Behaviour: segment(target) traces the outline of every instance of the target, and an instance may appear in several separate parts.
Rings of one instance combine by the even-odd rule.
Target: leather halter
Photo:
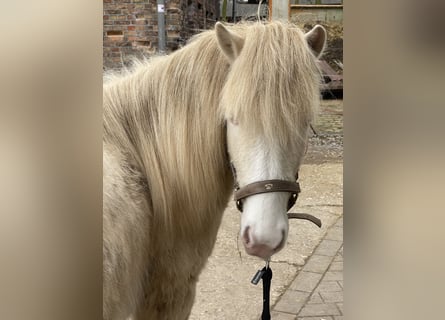
[[[289,192],[291,193],[290,197],[288,201],[287,210],[289,210],[295,203],[301,190],[298,181],[298,173],[297,173],[295,182],[291,181],[281,180],[276,179],[259,181],[247,185],[241,188],[239,186],[237,182],[235,186],[234,198],[237,207],[240,212],[244,211],[243,210],[243,204],[242,200],[250,196],[258,194],[274,192]]]
[[[235,183],[234,199],[236,204],[237,209],[241,212],[243,212],[243,200],[250,196],[258,194],[274,192],[289,192],[290,196],[287,207],[287,212],[295,204],[301,189],[298,180],[298,171],[295,176],[295,181],[279,180],[280,179],[264,180],[251,183],[241,188],[237,180],[236,170],[232,162],[230,163]],[[311,215],[303,213],[288,213],[288,219],[302,219],[310,221],[320,227],[321,227],[321,221],[317,218]]]

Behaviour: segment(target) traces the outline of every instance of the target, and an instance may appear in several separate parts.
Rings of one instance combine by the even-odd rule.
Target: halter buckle
[[[269,183],[268,184],[264,184],[266,185],[264,186],[266,190],[271,190],[273,188],[273,184]]]

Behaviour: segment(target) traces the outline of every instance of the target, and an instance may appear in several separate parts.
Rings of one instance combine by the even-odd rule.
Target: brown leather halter
[[[298,180],[298,171],[295,176],[295,181],[279,180],[280,179],[265,180],[252,183],[240,188],[237,179],[236,170],[232,162],[230,163],[235,183],[234,201],[235,201],[237,209],[241,212],[243,211],[243,200],[250,196],[258,194],[274,192],[289,192],[290,196],[288,201],[287,210],[288,210],[295,204],[301,189]],[[302,219],[310,221],[320,227],[322,225],[319,219],[309,214],[301,213],[288,213],[288,219]]]

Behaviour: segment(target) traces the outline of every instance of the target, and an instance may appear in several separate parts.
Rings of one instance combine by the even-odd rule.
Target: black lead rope
[[[273,275],[271,268],[269,267],[269,263],[266,263],[266,265],[262,270],[258,270],[257,272],[251,281],[252,284],[257,285],[262,278],[263,282],[263,309],[262,313],[261,320],[269,320],[271,319],[270,310],[270,292],[272,275]]]
[[[262,277],[263,281],[263,310],[261,320],[269,320],[271,319],[270,310],[270,292],[272,275],[272,271],[270,267],[265,267],[265,271]]]
[[[268,261],[266,261],[266,265],[262,270],[258,270],[251,281],[252,284],[257,285],[262,278],[263,282],[263,309],[262,313],[261,320],[271,320],[270,309],[270,293],[272,276],[273,274]],[[302,213],[288,213],[289,219],[295,218],[296,219],[303,219],[308,220],[315,224],[321,228],[321,221],[317,218],[311,215]]]

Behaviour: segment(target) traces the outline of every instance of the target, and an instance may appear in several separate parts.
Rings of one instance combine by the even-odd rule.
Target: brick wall
[[[103,0],[103,47],[104,69],[117,69],[128,63],[132,56],[139,57],[157,52],[158,43],[157,6],[156,0]],[[166,41],[167,51],[173,51],[185,44],[186,40],[201,30],[212,28],[219,14],[219,0],[165,0]]]

